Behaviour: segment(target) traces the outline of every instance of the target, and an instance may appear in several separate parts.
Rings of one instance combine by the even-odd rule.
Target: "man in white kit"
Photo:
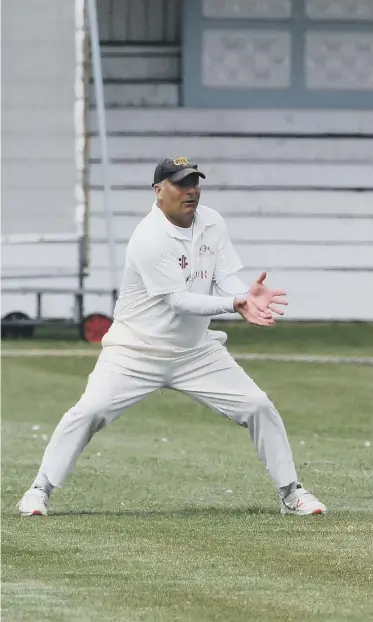
[[[61,487],[66,477],[73,469],[80,454],[96,432],[117,418],[130,406],[161,387],[182,391],[248,429],[259,456],[279,492],[281,512],[285,514],[308,515],[326,513],[326,507],[299,484],[285,429],[280,415],[266,395],[234,360],[224,346],[227,337],[224,332],[207,330],[212,316],[236,311],[249,323],[264,327],[274,325],[273,313],[282,314],[280,305],[286,305],[285,292],[269,290],[264,284],[265,272],[248,288],[237,275],[242,266],[230,240],[223,218],[215,210],[199,205],[200,192],[199,181],[204,174],[183,156],[160,161],[154,172],[154,187],[156,199],[149,214],[140,222],[129,241],[120,293],[114,313],[114,322],[102,341],[103,348],[81,399],[62,418],[48,444],[37,477],[18,505],[21,516],[46,515],[49,497],[54,487]]]

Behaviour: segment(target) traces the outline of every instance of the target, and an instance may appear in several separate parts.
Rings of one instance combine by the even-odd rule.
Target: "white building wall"
[[[2,234],[3,238],[2,261],[2,285],[7,287],[32,286],[37,284],[36,275],[47,274],[50,278],[42,280],[43,286],[61,286],[60,274],[77,273],[76,244],[60,247],[50,244],[12,246],[7,243],[10,236],[21,235],[71,237],[77,236],[74,219],[76,203],[75,196],[76,167],[75,162],[74,96],[75,62],[75,0],[10,0],[2,3]],[[2,300],[2,314],[19,309],[33,313],[34,301],[31,306],[20,297],[4,293]],[[68,280],[68,287],[76,287],[76,278]]]
[[[74,151],[74,83],[75,65],[74,0],[13,0],[2,3],[2,84],[3,216],[3,234],[24,233],[65,233],[74,231],[74,192],[75,174]]]

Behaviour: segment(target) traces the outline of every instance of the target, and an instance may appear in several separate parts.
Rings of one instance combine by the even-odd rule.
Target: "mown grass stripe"
[[[278,362],[301,363],[330,364],[338,364],[373,365],[373,357],[328,356],[322,355],[277,354],[257,353],[231,353],[236,360],[249,361],[267,361]],[[68,350],[58,349],[47,350],[41,349],[22,350],[10,349],[1,351],[1,356],[5,358],[59,357],[90,357],[98,355],[100,349],[87,350],[72,349]]]

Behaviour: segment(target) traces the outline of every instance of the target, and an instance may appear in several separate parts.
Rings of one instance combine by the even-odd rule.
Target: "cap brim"
[[[180,181],[186,177],[193,174],[198,176],[204,179],[206,178],[205,174],[198,170],[194,168],[185,168],[181,170],[168,177],[168,180],[172,182],[176,182]]]

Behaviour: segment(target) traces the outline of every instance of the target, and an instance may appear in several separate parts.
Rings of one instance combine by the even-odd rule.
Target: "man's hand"
[[[236,297],[234,303],[235,310],[247,321],[252,324],[260,326],[272,326],[275,322],[273,317],[273,313],[280,315],[284,313],[278,305],[287,305],[288,303],[284,298],[286,292],[279,290],[269,290],[263,283],[267,275],[264,271],[250,288],[246,298]]]
[[[235,311],[239,313],[248,323],[253,324],[259,326],[272,326],[275,322],[270,311],[262,311],[257,308],[248,295],[247,298],[236,297],[234,301],[234,307]]]
[[[286,305],[288,304],[284,297],[287,295],[285,291],[281,290],[271,290],[263,284],[267,276],[266,272],[262,272],[258,279],[251,286],[248,293],[248,297],[257,308],[262,311],[270,311],[279,315],[283,315],[284,314],[283,310],[275,305]]]

